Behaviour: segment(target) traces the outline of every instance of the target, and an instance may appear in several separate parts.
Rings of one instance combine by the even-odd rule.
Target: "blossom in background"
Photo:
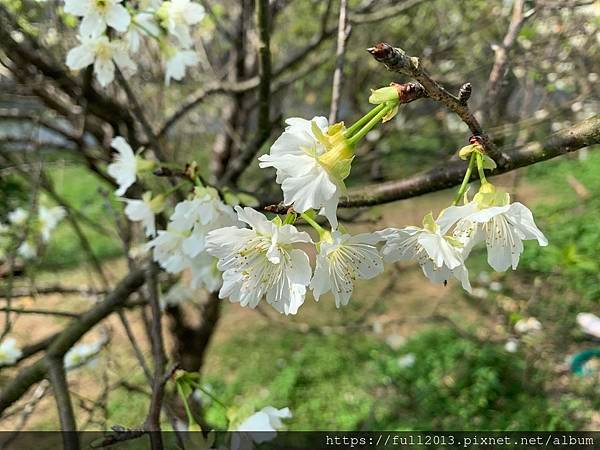
[[[103,33],[106,29],[109,26],[120,32],[125,32],[129,25],[131,19],[129,13],[125,7],[121,4],[123,0],[65,0],[64,12],[83,18],[80,27],[81,36],[97,36]]]
[[[533,333],[542,330],[542,325],[535,317],[531,317],[526,319],[521,319],[516,322],[514,326],[515,331],[522,334]]]
[[[441,215],[441,221],[445,224],[456,222],[456,226],[453,234],[456,239],[463,243],[465,255],[469,253],[474,246],[485,240],[487,248],[489,265],[498,272],[506,271],[510,267],[516,269],[521,255],[524,249],[522,241],[536,239],[540,246],[546,246],[549,242],[535,224],[531,211],[525,206],[519,202],[511,203],[508,194],[494,191],[496,190],[488,183],[483,185],[480,191],[471,202],[463,206],[453,206],[445,210]]]
[[[177,230],[171,226],[164,230],[159,230],[156,237],[148,243],[146,247],[148,250],[152,249],[154,261],[158,262],[161,267],[169,273],[175,274],[185,270],[188,266],[189,260],[183,246],[184,241],[189,238],[188,233]]]
[[[165,85],[170,86],[170,80],[173,79],[178,81],[183,79],[186,72],[186,68],[196,66],[199,62],[198,54],[191,50],[173,50],[172,54],[166,59],[165,81]]]
[[[189,265],[191,272],[190,286],[193,288],[204,287],[211,292],[216,292],[222,287],[222,277],[220,272],[217,267],[217,259],[205,253],[202,253],[191,259]]]
[[[157,14],[161,25],[172,35],[178,40],[180,45],[186,49],[191,47],[192,41],[190,30],[190,26],[198,23],[205,17],[205,11],[202,5],[193,2],[189,0],[172,0],[163,2],[158,9]]]
[[[129,56],[127,44],[125,41],[117,40],[110,41],[105,35],[93,37],[85,36],[80,36],[81,44],[68,52],[66,62],[67,66],[72,70],[80,70],[92,64],[94,65],[94,72],[100,84],[104,87],[111,83],[114,79],[115,69],[115,63],[126,76],[136,71],[136,65]]]
[[[140,48],[142,37],[145,34],[157,38],[160,36],[160,28],[156,20],[154,12],[151,8],[147,8],[133,17],[125,37],[126,43],[127,41],[129,51],[133,54],[137,53]]]
[[[212,292],[217,291],[221,286],[221,274],[216,268],[216,259],[206,254],[206,237],[209,232],[215,229],[240,224],[232,208],[221,201],[217,191],[212,188],[196,188],[193,197],[177,204],[173,213],[170,218],[167,230],[159,230],[156,238],[147,244],[147,248],[153,250],[153,259],[158,262],[161,267],[170,273],[179,273],[187,269],[191,271],[190,285],[194,288],[203,286]]]
[[[64,356],[64,361],[65,369],[71,369],[78,368],[91,363],[96,359],[99,352],[104,344],[104,340],[100,340],[93,343],[84,343],[78,344],[71,348]]]
[[[347,305],[353,291],[353,284],[356,279],[370,279],[382,273],[384,269],[381,255],[374,244],[382,240],[381,236],[371,233],[360,234],[355,236],[343,234],[338,231],[334,231],[320,241],[315,270],[310,286],[316,301],[325,293],[331,291],[335,298],[336,307]]]
[[[156,234],[155,221],[155,215],[159,213],[163,210],[165,203],[165,199],[163,195],[159,195],[153,198],[151,192],[145,192],[142,197],[142,200],[124,198],[120,199],[128,204],[125,208],[125,213],[129,220],[142,222],[144,227],[146,236],[153,236]]]
[[[600,317],[599,317],[592,313],[579,313],[576,318],[577,322],[583,331],[587,334],[596,338],[600,338]]]
[[[22,355],[21,349],[17,347],[15,338],[7,338],[0,343],[0,366],[5,365],[15,364]]]
[[[292,414],[289,408],[278,409],[271,406],[267,406],[249,417],[239,424],[232,435],[231,444],[231,450],[242,450],[254,448],[254,444],[258,444],[272,440],[276,437],[277,433],[283,426],[282,419],[288,419],[292,418]]]
[[[321,214],[326,216],[333,228],[337,228],[337,218],[336,213],[340,196],[345,190],[344,181],[349,174],[354,154],[353,149],[344,136],[345,129],[342,122],[329,126],[326,117],[314,117],[311,121],[299,118],[292,118],[285,121],[289,125],[271,147],[270,153],[259,157],[261,168],[272,167],[276,168],[276,181],[281,185],[284,196],[284,204],[293,206],[295,211],[304,212],[310,209],[319,209]]]
[[[136,180],[138,165],[138,161],[132,149],[123,137],[118,136],[113,139],[110,146],[118,151],[117,152],[112,163],[108,165],[107,170],[108,174],[116,180],[119,186],[119,188],[115,191],[115,195],[120,196],[124,195],[127,190]]]
[[[510,353],[514,353],[518,350],[519,342],[518,340],[514,339],[510,338],[512,339],[508,339],[504,346],[505,350]]]
[[[19,207],[12,211],[8,215],[8,221],[13,225],[20,226],[24,225],[29,217],[28,211],[23,208]]]
[[[397,363],[400,368],[410,368],[415,365],[416,359],[416,355],[413,353],[409,353],[397,359]]]
[[[163,310],[170,306],[177,306],[192,300],[194,296],[194,292],[187,286],[182,283],[176,283],[163,295],[160,296],[160,305]]]
[[[48,208],[44,206],[40,206],[38,213],[40,224],[40,232],[43,240],[46,242],[49,240],[51,233],[56,227],[61,220],[66,216],[66,210],[61,206],[57,206],[52,208]]]
[[[221,228],[210,232],[207,239],[207,253],[220,259],[217,268],[223,272],[223,284],[219,293],[219,298],[229,298],[231,302],[238,302],[243,306],[255,308],[263,297],[280,313],[295,314],[304,301],[307,286],[310,282],[311,272],[308,255],[292,246],[297,243],[312,243],[310,236],[304,232],[299,232],[293,225],[283,225],[269,221],[264,215],[248,207],[242,209],[236,205],[239,220],[249,224],[251,229],[232,227]]]
[[[411,226],[401,229],[389,228],[377,233],[386,241],[382,251],[385,261],[391,262],[414,259],[418,262],[427,278],[436,283],[446,282],[452,276],[461,282],[462,287],[471,293],[471,287],[468,276],[468,272],[464,264],[461,253],[461,244],[451,237],[444,235],[443,230],[430,213],[423,219],[423,228]]]
[[[17,254],[21,256],[22,258],[27,259],[32,259],[36,257],[37,255],[37,251],[35,246],[29,242],[27,241],[23,241],[17,250]]]

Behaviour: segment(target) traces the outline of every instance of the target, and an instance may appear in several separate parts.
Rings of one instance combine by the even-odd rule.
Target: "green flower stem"
[[[384,107],[373,117],[357,132],[353,136],[348,139],[349,144],[352,146],[356,145],[356,143],[366,136],[367,133],[376,125],[392,110],[394,106],[392,104],[384,103]]]
[[[485,176],[483,164],[483,157],[479,152],[475,152],[476,155],[477,167],[480,179],[482,184],[487,184],[488,182]]]
[[[195,384],[194,387],[202,392],[210,398],[217,404],[225,410],[227,411],[228,407],[222,402],[212,394],[199,384]]]
[[[168,197],[169,196],[181,188],[185,185],[185,182],[182,182],[178,184],[169,189],[164,193],[163,194],[164,197]]]
[[[176,383],[176,388],[184,406],[189,425],[190,425],[195,422],[193,415],[191,411],[186,397],[183,390],[182,386],[178,383]]]
[[[300,216],[310,225],[318,232],[320,236],[324,233],[326,232],[326,230],[318,224],[318,223],[305,213],[301,213]]]
[[[457,194],[453,202],[453,206],[457,205],[463,196],[467,188],[471,175],[475,161],[477,152],[473,152],[470,157],[468,166],[466,170],[465,175],[462,182]]]
[[[373,108],[366,114],[356,122],[344,132],[344,137],[349,138],[356,132],[375,115],[381,111],[385,107],[385,103],[381,103]]]

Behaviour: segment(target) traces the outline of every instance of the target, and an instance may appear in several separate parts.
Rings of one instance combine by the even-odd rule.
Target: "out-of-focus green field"
[[[241,316],[242,326],[232,326],[227,316],[240,314],[239,305],[226,305],[223,320],[209,353],[205,373],[206,387],[228,407],[228,411],[205,395],[200,396],[210,422],[218,427],[227,427],[227,418],[241,417],[266,405],[289,406],[295,415],[288,428],[295,430],[336,429],[377,429],[398,430],[443,429],[562,430],[591,428],[600,405],[597,376],[579,378],[566,372],[565,357],[590,346],[576,327],[575,317],[578,312],[597,310],[600,291],[598,260],[600,249],[600,153],[591,151],[587,160],[566,159],[548,162],[527,169],[516,187],[517,201],[521,192],[531,192],[526,201],[551,244],[545,249],[528,242],[519,270],[493,279],[502,283],[500,292],[490,291],[486,299],[470,299],[462,303],[472,305],[469,318],[462,320],[464,305],[453,312],[453,303],[467,297],[454,286],[448,289],[445,301],[454,325],[437,322],[419,324],[404,335],[406,341],[392,342],[395,335],[367,326],[305,330],[299,323],[323,323],[323,315],[335,323],[356,320],[365,308],[365,300],[356,295],[347,309],[337,312],[327,297],[319,303],[318,309],[305,305],[308,311],[295,320],[267,321],[257,313],[244,310]],[[59,192],[69,202],[82,209],[90,219],[110,228],[112,217],[97,199],[99,185],[94,177],[75,167],[55,165],[52,174]],[[503,341],[484,315],[509,301],[527,308],[527,315],[536,317],[543,323],[542,335],[523,340],[516,353],[506,352]],[[401,273],[395,286],[374,303],[375,316],[387,317],[407,298],[414,299],[409,314],[422,315],[429,306],[428,290],[419,291],[427,283],[413,266]],[[143,394],[115,388],[108,401],[109,423],[135,427],[147,409],[147,397]],[[85,259],[67,222],[62,224],[54,237],[42,267],[72,267]],[[86,232],[98,257],[106,258],[120,254],[117,241],[88,226]],[[473,283],[478,286],[477,276],[485,267],[484,251],[478,251],[469,262]],[[120,361],[115,372],[129,370],[132,382],[144,380],[132,361]],[[36,418],[35,428],[53,428],[56,419],[50,408],[47,416]],[[507,331],[523,315],[522,308],[516,308],[504,325]],[[100,379],[101,375],[95,368],[84,368],[84,378]],[[589,196],[574,192],[572,177],[589,191]],[[403,367],[411,357],[415,362],[409,367]],[[408,286],[403,277],[411,280]]]

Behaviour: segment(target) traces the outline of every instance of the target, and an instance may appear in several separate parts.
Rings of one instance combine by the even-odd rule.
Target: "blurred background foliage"
[[[268,404],[291,407],[290,430],[336,429],[439,430],[498,429],[514,430],[599,429],[599,370],[584,378],[568,374],[566,358],[591,345],[577,328],[575,317],[581,311],[599,312],[600,282],[600,156],[594,148],[533,166],[498,179],[518,199],[527,202],[551,244],[546,249],[527,244],[518,272],[496,275],[486,273],[484,252],[476,252],[468,264],[474,284],[480,288],[480,298],[468,296],[453,286],[431,288],[412,265],[387,270],[383,284],[396,275],[399,281],[377,294],[375,284],[359,288],[347,309],[335,310],[330,299],[308,306],[288,322],[225,304],[224,319],[211,346],[204,374],[207,389],[241,416]],[[598,113],[600,66],[600,7],[597,1],[526,1],[536,12],[520,30],[496,113],[483,126],[504,150],[546,137],[550,133]],[[415,1],[404,13],[373,21],[398,2],[350,0],[350,11],[358,11],[372,3],[380,3],[366,12],[349,14],[356,19],[346,48],[340,118],[350,124],[367,110],[369,90],[401,80],[371,59],[364,49],[380,41],[390,42],[419,57],[432,76],[454,93],[465,81],[473,84],[472,108],[481,105],[494,56],[493,46],[503,39],[510,15],[512,1],[450,0]],[[326,27],[321,26],[327,2],[312,0],[282,1],[274,20],[272,40],[273,64],[283,86],[273,97],[274,117],[328,115],[336,40],[330,36],[298,66],[281,66],[322,34],[335,35],[337,1],[333,1]],[[369,135],[355,160],[349,186],[400,178],[442,163],[467,141],[468,129],[457,118],[433,102],[421,100],[402,107],[396,119]],[[124,255],[115,234],[103,232],[101,227],[113,229],[120,205],[107,195],[111,188],[87,169],[78,152],[39,148],[25,155],[33,163],[43,162],[62,198],[98,226],[83,225],[95,254],[115,271]],[[131,81],[152,123],[161,123],[190,94],[216,79],[225,79],[232,68],[224,57],[230,46],[207,17],[197,30],[197,48],[204,52],[200,68],[169,89],[163,87],[162,68],[155,64],[157,48],[147,46],[135,57],[140,67]],[[196,160],[210,177],[211,149],[224,124],[223,111],[230,98],[214,94],[167,134],[169,158],[180,163]],[[76,20],[63,14],[61,2],[1,0],[18,14],[22,26],[39,38],[58,62],[75,43]],[[63,221],[36,269],[42,280],[79,279],[87,258],[68,223]],[[142,386],[143,378],[131,355],[118,352],[119,338],[108,346],[117,356],[104,356],[99,366],[83,369],[81,381],[75,383],[83,405],[105,373]],[[445,192],[365,211],[369,229],[402,225],[432,209],[437,212],[453,194]],[[108,423],[134,427],[147,411],[146,394],[122,387],[113,390],[106,406]],[[6,167],[0,175],[0,219],[17,206],[30,202],[28,187]],[[239,183],[242,188],[272,197],[279,194],[269,172],[259,171],[255,161]],[[410,328],[395,327],[393,320],[428,312],[435,298],[443,304],[440,313],[452,319],[432,325],[429,317]],[[206,395],[198,395],[209,423],[226,427],[226,412]],[[234,24],[238,1],[211,2],[215,16],[227,26]],[[515,336],[514,323],[525,317],[536,317],[544,326],[535,336]],[[28,105],[35,111],[41,105],[0,89],[0,108]],[[57,423],[50,406],[32,422],[32,428],[53,429]],[[3,120],[0,134],[37,132],[35,128]],[[256,101],[249,95],[236,113],[251,123]],[[520,340],[517,352],[508,352],[503,345],[510,337]],[[234,156],[253,131],[247,128],[233,147]],[[257,63],[251,54],[246,64],[250,76]],[[245,45],[253,46],[257,38],[252,29]],[[332,324],[361,323],[355,327],[328,326]],[[123,93],[109,86],[109,94],[122,97]],[[43,138],[57,139],[47,131]]]

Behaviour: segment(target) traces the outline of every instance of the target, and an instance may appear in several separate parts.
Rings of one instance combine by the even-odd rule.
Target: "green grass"
[[[571,418],[574,406],[565,401],[553,405],[541,388],[541,373],[525,376],[526,365],[521,356],[507,353],[501,346],[476,342],[459,337],[452,330],[437,328],[414,335],[399,351],[394,351],[373,336],[359,332],[325,335],[303,334],[264,327],[243,336],[236,336],[211,351],[219,354],[218,366],[207,367],[205,379],[216,396],[229,407],[228,413],[213,402],[208,405],[208,420],[222,429],[226,427],[228,414],[234,422],[267,405],[279,407],[289,406],[295,416],[289,422],[290,430],[337,430],[502,429],[529,429],[533,430],[574,429],[578,424]],[[411,368],[399,367],[398,358],[412,352],[417,360]]]
[[[109,230],[115,230],[111,212],[106,205],[106,200],[100,193],[100,189],[110,192],[110,187],[84,167],[77,165],[53,165],[49,173],[54,183],[57,193],[74,209],[81,212],[92,222],[99,226],[95,227],[80,220],[83,231],[88,240],[95,255],[100,259],[116,256],[122,253],[117,234],[108,234],[97,227],[103,227]],[[63,220],[53,234],[41,265],[43,269],[70,268],[88,259],[77,236],[68,221]],[[116,201],[112,200],[113,208],[122,208]]]

